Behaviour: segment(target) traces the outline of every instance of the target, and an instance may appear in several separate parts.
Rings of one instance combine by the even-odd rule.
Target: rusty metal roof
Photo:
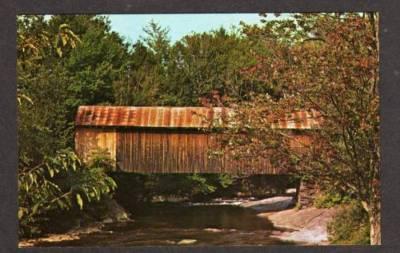
[[[144,107],[122,106],[80,106],[77,113],[75,123],[78,126],[121,126],[144,127],[178,128],[198,128],[207,127],[210,123],[210,121],[223,117],[227,109],[219,107],[212,108],[202,107]]]
[[[288,114],[284,117],[280,118],[272,124],[272,127],[276,128],[285,129],[312,129],[319,128],[322,122],[322,117],[320,113],[314,110],[310,110],[312,111],[298,111]]]
[[[171,128],[201,128],[208,127],[212,121],[214,124],[217,120],[221,123],[224,118],[229,115],[232,111],[227,108],[217,107],[158,107],[160,106],[150,107],[118,106],[79,106],[75,121],[75,126],[132,127],[148,127]],[[316,111],[308,112],[300,111],[288,115],[284,118],[280,119],[273,124],[273,127],[285,129],[305,129],[318,128],[320,124],[320,116]]]

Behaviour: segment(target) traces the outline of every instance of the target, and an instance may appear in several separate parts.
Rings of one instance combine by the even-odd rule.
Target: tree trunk
[[[369,219],[370,223],[370,244],[373,245],[381,245],[381,209],[379,185],[379,180],[373,180],[372,185],[372,199],[370,205]]]
[[[373,245],[381,245],[381,233],[380,214],[378,213],[374,214],[371,214],[369,218],[370,224],[370,244]]]
[[[363,201],[361,202],[363,207],[367,212],[369,217],[370,227],[370,244],[373,245],[381,245],[381,225],[380,208],[380,204],[379,202],[374,205],[369,205],[365,202]]]

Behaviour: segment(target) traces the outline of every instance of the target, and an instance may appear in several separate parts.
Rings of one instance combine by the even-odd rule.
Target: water
[[[89,246],[93,247],[102,246],[112,247],[131,246],[143,246],[180,245],[184,242],[191,242],[187,245],[200,246],[209,246],[218,245],[233,246],[287,244],[287,243],[271,237],[272,233],[278,231],[267,219],[258,217],[254,211],[236,206],[220,205],[191,206],[179,204],[170,204],[160,203],[138,209],[132,210],[134,221],[130,222],[108,224],[99,232],[89,234],[81,235],[79,240],[45,243],[36,246]]]

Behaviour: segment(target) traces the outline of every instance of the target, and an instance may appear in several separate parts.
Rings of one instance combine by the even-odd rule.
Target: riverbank
[[[257,216],[266,218],[273,223],[275,227],[288,229],[293,231],[278,232],[274,233],[273,237],[281,240],[295,242],[296,244],[309,245],[329,245],[328,238],[327,226],[337,212],[337,209],[333,208],[325,209],[320,209],[313,207],[308,207],[310,208],[300,209],[295,208],[274,212],[267,212],[259,213]]]
[[[43,243],[50,243],[76,240],[80,239],[80,236],[84,234],[88,234],[98,232],[100,232],[104,226],[104,224],[99,222],[97,222],[83,228],[72,230],[67,232],[63,234],[49,234],[40,238],[26,239],[21,240],[18,245],[19,248],[34,247],[38,244]]]

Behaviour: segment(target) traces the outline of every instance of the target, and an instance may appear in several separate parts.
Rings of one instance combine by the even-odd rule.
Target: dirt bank
[[[75,240],[79,239],[81,234],[88,234],[98,232],[102,231],[100,230],[104,227],[104,223],[97,222],[82,228],[71,230],[67,232],[64,234],[49,234],[43,237],[31,239],[24,239],[19,242],[18,247],[21,248],[30,247],[34,247],[36,244],[50,242],[57,242]]]
[[[325,245],[329,244],[328,241],[327,225],[332,219],[337,212],[337,210],[333,208],[327,209],[320,209],[312,207],[299,210],[295,208],[276,212],[259,213],[258,216],[267,218],[275,225],[273,226],[294,230],[292,231],[280,232],[273,235],[273,237],[283,240],[290,241],[306,245]]]

